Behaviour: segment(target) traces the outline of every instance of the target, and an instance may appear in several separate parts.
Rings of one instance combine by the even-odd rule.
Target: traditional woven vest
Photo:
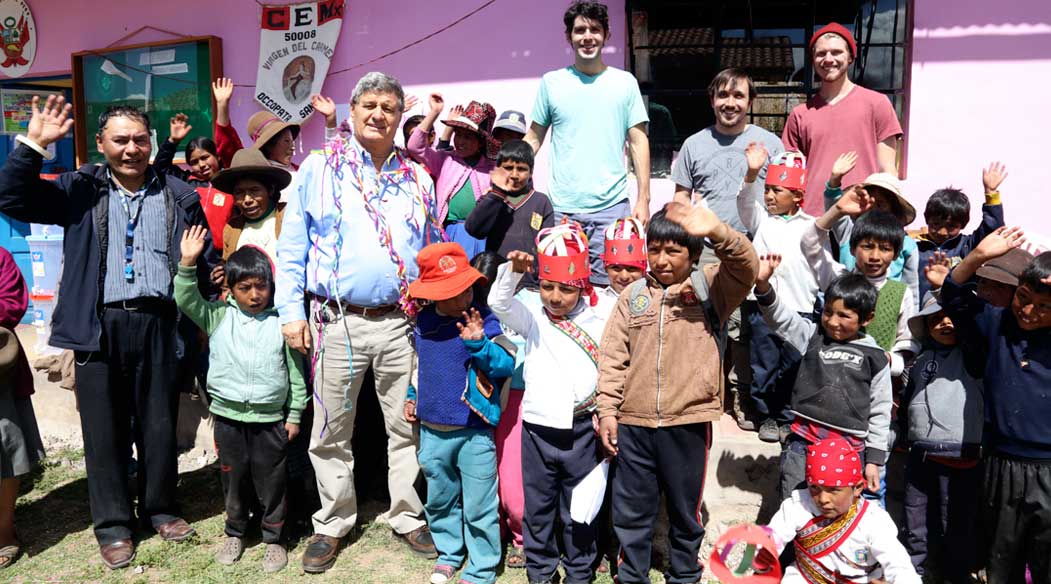
[[[865,332],[874,338],[878,345],[886,351],[890,351],[897,337],[898,319],[903,299],[908,287],[902,282],[888,279],[879,292],[873,321],[867,326]]]

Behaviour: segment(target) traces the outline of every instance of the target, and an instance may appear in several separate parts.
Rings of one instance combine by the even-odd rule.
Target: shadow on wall
[[[953,3],[953,10],[946,10],[939,2],[915,2],[915,24],[913,44],[913,58],[916,63],[929,62],[1042,60],[1051,59],[1051,21],[1049,17],[1047,0],[1023,0],[998,4],[996,11],[990,11],[986,0],[960,0]]]
[[[761,496],[762,503],[756,520],[756,524],[765,524],[779,508],[780,502],[778,498],[779,474],[779,457],[750,455],[739,456],[730,451],[724,451],[717,462],[716,481],[720,487],[732,487]]]

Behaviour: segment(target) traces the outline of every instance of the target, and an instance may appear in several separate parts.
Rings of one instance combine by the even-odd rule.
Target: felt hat
[[[903,226],[911,224],[916,219],[916,211],[914,207],[902,194],[902,186],[900,180],[894,175],[890,173],[880,172],[869,176],[864,182],[860,183],[860,187],[868,187],[872,186],[881,188],[889,192],[893,195],[898,210],[893,214],[902,222]]]
[[[253,141],[252,148],[259,149],[271,139],[282,131],[287,128],[291,131],[293,140],[299,135],[300,129],[300,125],[295,123],[284,122],[272,113],[267,111],[258,111],[249,118],[247,126],[248,134]]]
[[[976,270],[976,276],[992,280],[1015,287],[1019,286],[1019,278],[1024,270],[1034,259],[1034,255],[1019,248],[1014,248],[1005,254],[986,262]]]
[[[805,477],[807,484],[832,487],[854,486],[862,482],[862,470],[859,455],[841,439],[827,439],[807,446]]]
[[[907,325],[914,339],[920,341],[925,340],[928,336],[928,329],[926,321],[926,317],[937,313],[943,310],[937,299],[929,293],[924,298],[923,306],[921,310],[908,319]]]
[[[766,185],[783,187],[794,190],[805,191],[807,179],[806,166],[806,158],[802,153],[789,151],[780,153],[772,158],[768,166],[766,177]]]
[[[485,276],[471,266],[465,251],[460,244],[453,242],[444,242],[426,245],[416,256],[416,262],[419,268],[419,278],[409,284],[409,295],[413,298],[436,301],[445,300],[456,297],[479,280],[486,280]]]
[[[812,52],[815,44],[820,37],[829,33],[837,35],[843,38],[846,42],[850,50],[852,57],[857,58],[857,49],[856,42],[851,32],[842,25],[836,22],[832,22],[816,31],[812,37],[808,46],[809,50]]]
[[[607,266],[612,265],[622,265],[638,267],[644,271],[647,267],[647,253],[645,239],[645,229],[640,221],[632,217],[618,219],[608,226],[604,232],[604,251],[603,260]]]
[[[256,178],[267,184],[273,184],[276,191],[280,191],[288,186],[291,182],[291,174],[282,168],[273,166],[259,150],[253,147],[239,150],[234,154],[230,167],[221,171],[211,179],[211,183],[216,189],[228,193],[232,193],[238,180],[245,178]]]
[[[536,240],[538,255],[538,278],[558,282],[585,289],[589,287],[590,268],[588,246],[588,240],[584,232],[577,224],[566,223],[541,230],[537,235]]]
[[[500,114],[494,125],[493,130],[499,129],[503,129],[522,134],[523,136],[528,132],[525,123],[525,115],[521,112],[513,110],[506,110]]]
[[[497,115],[492,105],[484,102],[471,101],[460,116],[444,121],[443,123],[458,130],[469,130],[477,133],[484,144],[486,158],[496,159],[501,145],[492,138],[492,129]]]
[[[752,524],[739,524],[731,527],[717,539],[710,556],[709,566],[718,581],[727,584],[778,584],[781,580],[782,571],[777,560],[778,550],[769,529]],[[736,567],[729,566],[736,561]],[[736,548],[739,552],[733,553]]]

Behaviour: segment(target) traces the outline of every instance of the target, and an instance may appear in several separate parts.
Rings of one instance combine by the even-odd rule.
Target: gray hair
[[[381,72],[370,72],[361,77],[355,87],[351,99],[351,105],[357,104],[365,93],[373,92],[378,93],[389,93],[396,96],[400,110],[404,112],[405,98],[403,89],[399,81],[394,77]]]

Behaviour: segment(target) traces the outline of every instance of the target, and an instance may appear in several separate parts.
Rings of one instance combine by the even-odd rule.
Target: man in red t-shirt
[[[879,93],[856,85],[848,79],[848,68],[856,57],[857,47],[852,34],[840,24],[832,23],[816,31],[810,42],[814,70],[822,80],[818,93],[792,110],[783,131],[782,140],[787,151],[799,151],[807,157],[808,174],[816,180],[809,180],[803,208],[808,214],[819,216],[824,212],[823,192],[834,162],[840,154],[852,151],[857,153],[857,162],[853,170],[844,177],[843,184],[848,185],[859,183],[872,173],[886,172],[896,175],[896,146],[902,130],[889,98]]]

